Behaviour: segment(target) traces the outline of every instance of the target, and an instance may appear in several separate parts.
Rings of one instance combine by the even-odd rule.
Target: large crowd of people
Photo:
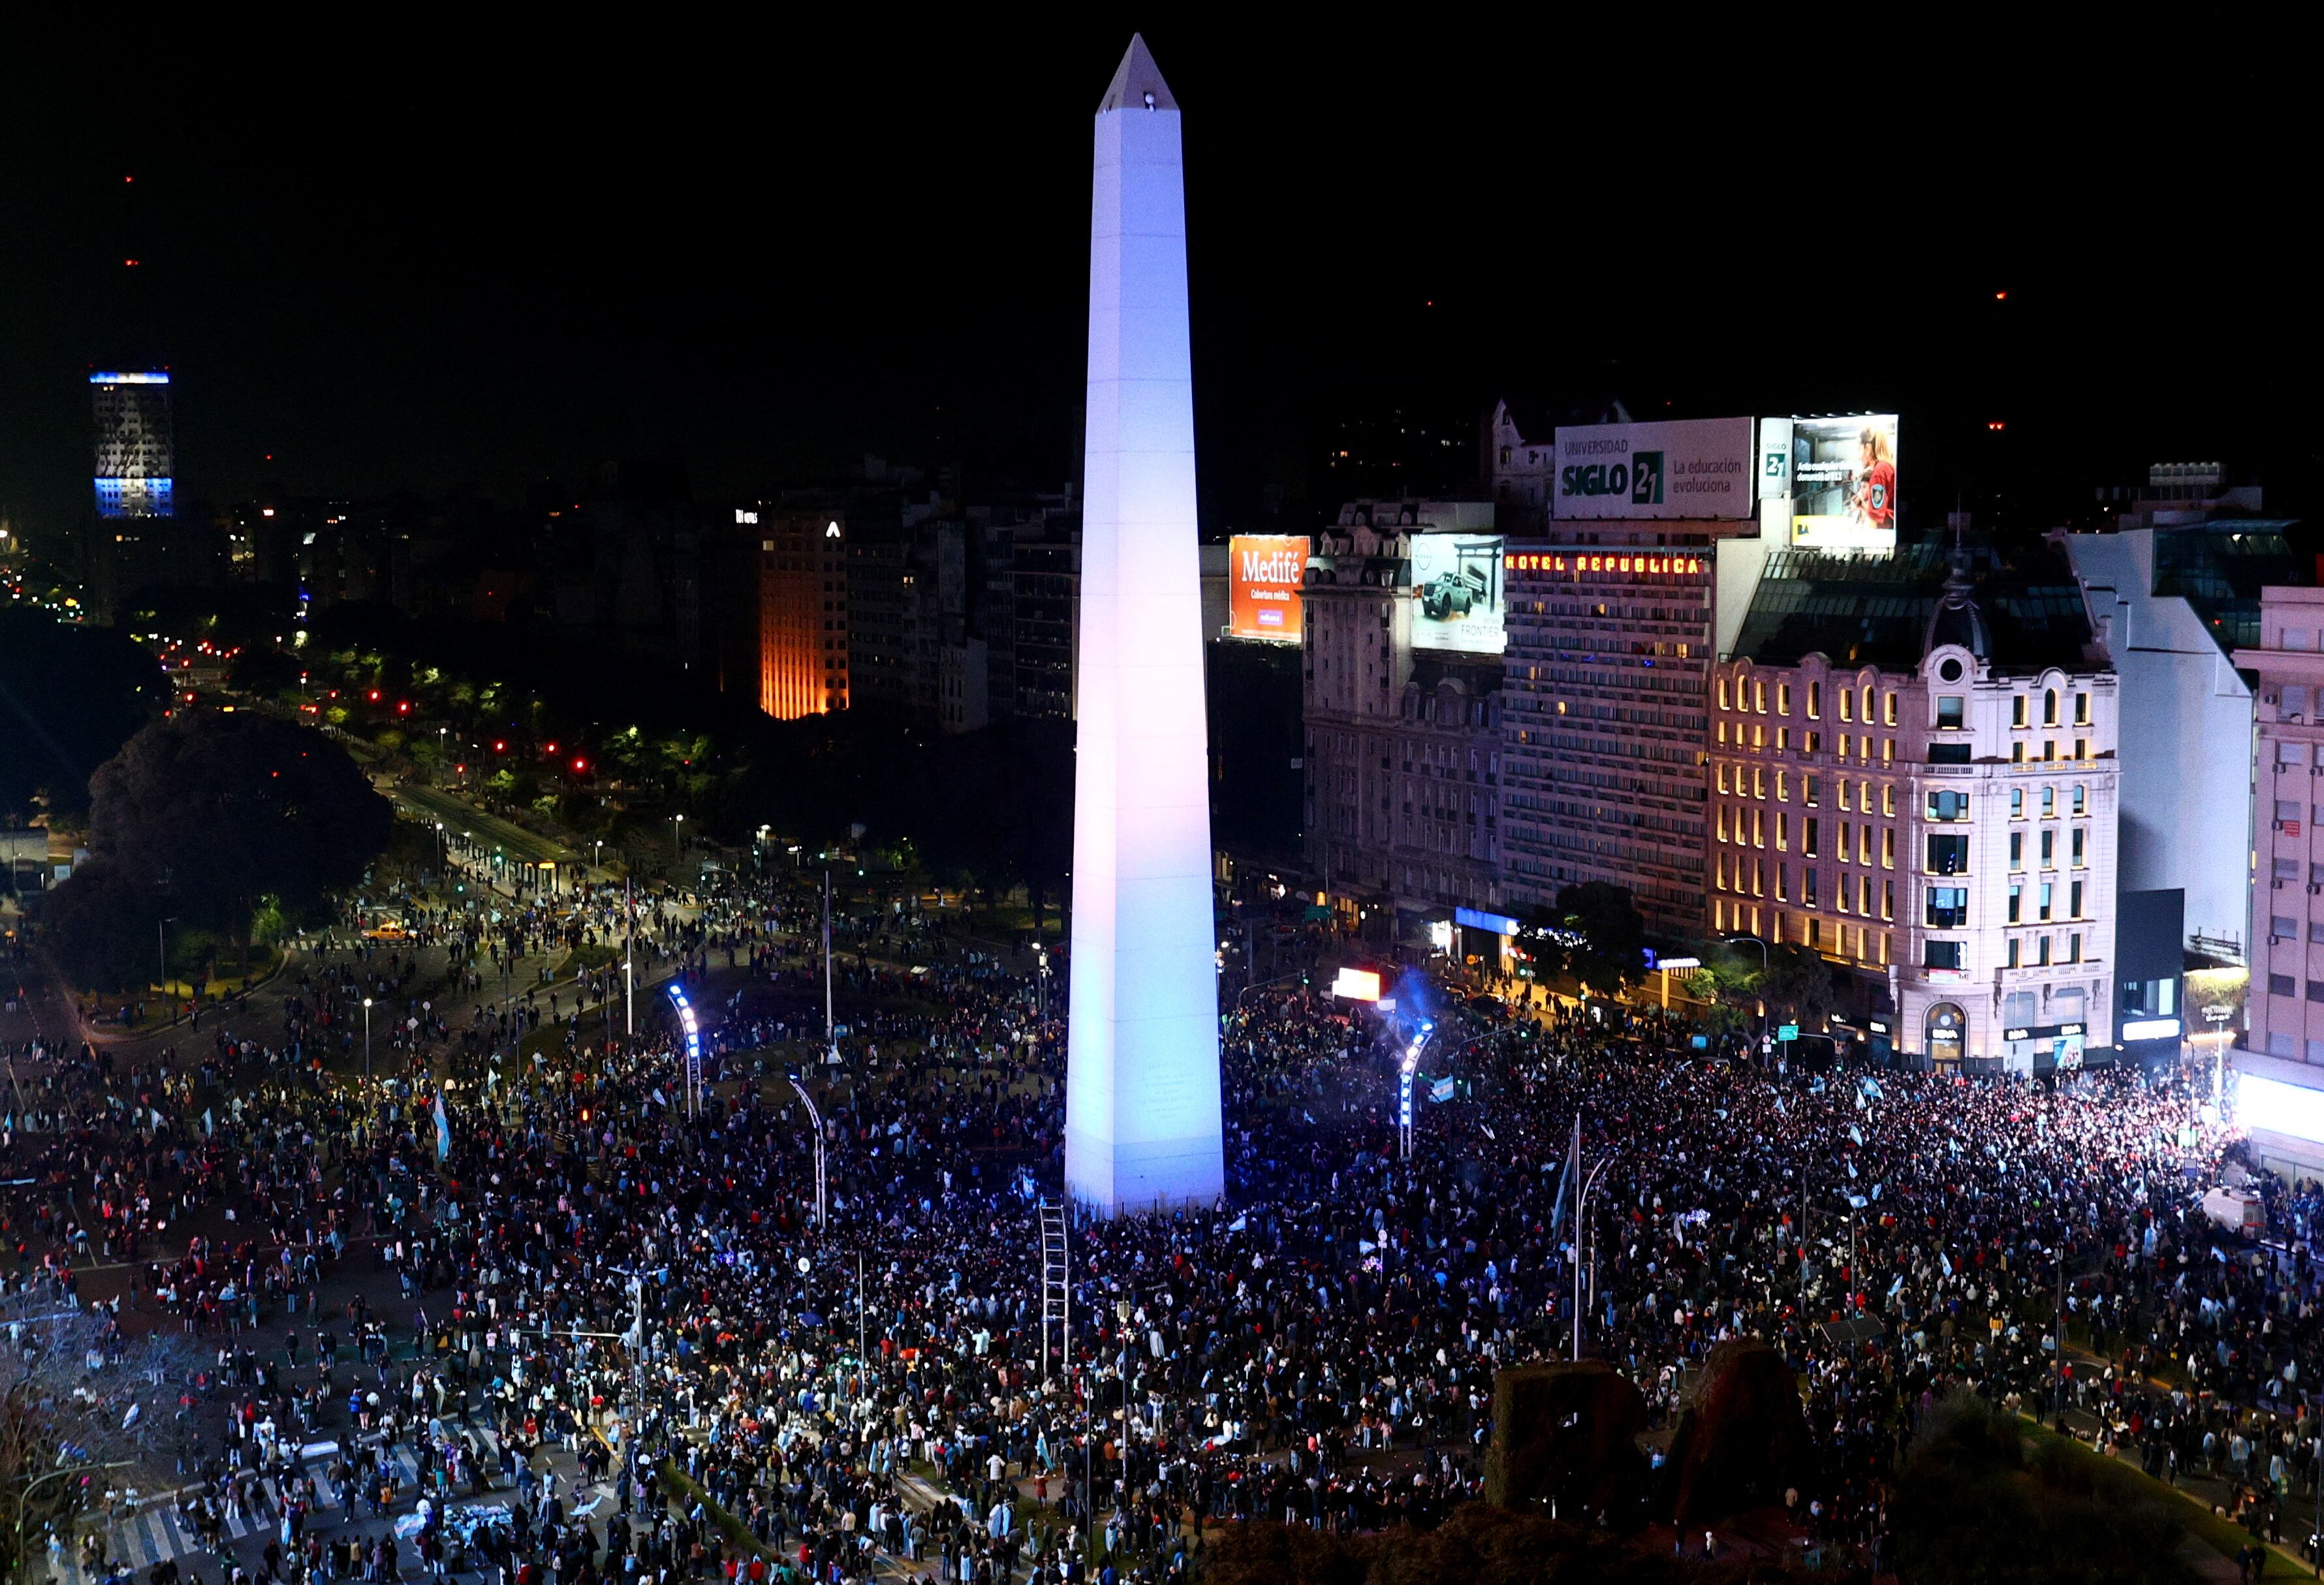
[[[1395,1061],[1428,990],[1416,980],[1397,1025],[1298,985],[1244,994],[1222,1022],[1228,1194],[1216,1204],[1070,1225],[1067,1320],[1045,1286],[1039,1206],[1061,1194],[1065,981],[895,905],[833,923],[844,1037],[825,1033],[819,898],[742,884],[685,900],[600,889],[483,912],[406,907],[386,938],[360,912],[299,963],[278,1030],[211,1029],[141,1066],[97,1050],[25,1053],[0,1140],[0,1209],[24,1288],[74,1295],[92,1264],[134,1272],[107,1308],[184,1334],[225,1416],[208,1466],[214,1514],[257,1470],[275,1474],[296,1512],[266,1555],[270,1579],[396,1578],[396,1539],[342,1549],[329,1521],[380,1496],[382,1440],[417,1446],[427,1518],[404,1539],[409,1562],[492,1561],[523,1582],[687,1579],[732,1562],[845,1582],[903,1566],[963,1584],[1184,1575],[1215,1522],[1278,1520],[1343,1530],[1433,1521],[1479,1493],[1497,1369],[1581,1350],[1615,1364],[1667,1420],[1689,1373],[1721,1339],[1765,1338],[1799,1369],[1815,1457],[1794,1491],[1799,1523],[1841,1547],[1877,1547],[1886,1496],[1917,1415],[1956,1386],[2046,1417],[2073,1410],[2156,1473],[2233,1476],[2239,1507],[2272,1515],[2316,1479],[2319,1195],[2268,1186],[2282,1255],[2215,1241],[2194,1199],[2231,1143],[2177,1077],[2097,1071],[2039,1083],[1706,1059],[1662,1019],[1554,1001],[1498,1019],[1444,1006],[1420,1064],[1437,1080],[1407,1152],[1392,1124]],[[698,1093],[659,1003],[627,1037],[616,943],[721,1003]],[[560,1443],[610,1483],[610,1511],[586,1511],[525,1455]],[[451,1534],[454,1500],[499,1487],[511,1523]],[[353,1068],[365,996],[391,1058]],[[300,1465],[302,1435],[327,1426],[344,1451],[325,1466]],[[2061,1358],[2054,1316],[2064,1300],[2078,1355]]]

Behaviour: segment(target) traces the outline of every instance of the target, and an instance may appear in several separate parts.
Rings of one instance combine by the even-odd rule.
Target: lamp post
[[[814,1136],[816,1182],[816,1224],[818,1231],[824,1230],[827,1223],[827,1201],[824,1133],[819,1110],[798,1075],[790,1073],[787,1078],[807,1109]]]
[[[673,831],[674,860],[682,865],[683,855],[682,840],[682,825],[685,816],[681,813],[673,815]]]
[[[1582,1356],[1583,1313],[1582,1259],[1587,1199],[1591,1189],[1613,1157],[1609,1153],[1593,1168],[1585,1181],[1577,1198],[1572,1249],[1574,1258],[1574,1306],[1572,1359],[1578,1363]]]
[[[1763,938],[1754,935],[1734,934],[1720,938],[1725,942],[1735,945],[1747,944],[1757,946],[1762,957],[1763,979],[1760,999],[1762,1009],[1762,1037],[1765,1040],[1767,1021],[1766,1004],[1764,983],[1771,972],[1767,945]]]
[[[370,1082],[372,1074],[371,1015],[374,999],[367,997],[362,1001],[364,1013],[364,1045],[366,1085]]]

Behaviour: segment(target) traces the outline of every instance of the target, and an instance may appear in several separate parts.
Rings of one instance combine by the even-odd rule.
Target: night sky
[[[175,372],[181,499],[475,488],[513,502],[536,480],[583,484],[610,459],[676,458],[706,500],[853,469],[867,450],[994,482],[1055,483],[1078,467],[1091,115],[1133,25],[1141,25],[1185,113],[1199,436],[1206,531],[1275,515],[1304,526],[1334,486],[1317,468],[1338,423],[1399,411],[1463,438],[1496,393],[1583,405],[1618,396],[1637,416],[1897,410],[1906,522],[1941,521],[1956,497],[2024,528],[2153,461],[2216,457],[2268,484],[2271,505],[2312,511],[2318,465],[2307,97],[2264,48],[2187,45],[2199,81],[1984,41],[1801,41],[1769,56],[1625,32],[1526,35],[1445,10],[1446,22],[1326,36],[1109,14],[1040,33],[928,28],[886,11],[855,32],[727,33],[697,18],[669,34],[474,41],[335,39],[301,56],[207,40],[151,44],[141,74],[72,43],[12,45],[7,151],[0,170],[0,508],[39,533],[69,530],[86,508],[88,367],[151,359]]]

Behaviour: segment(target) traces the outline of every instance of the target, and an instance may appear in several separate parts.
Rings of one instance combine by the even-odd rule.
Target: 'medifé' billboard
[[[1412,589],[1411,643],[1414,649],[1499,654],[1505,650],[1503,536],[1453,532],[1416,533],[1410,538]]]
[[[1302,587],[1309,542],[1302,536],[1231,536],[1229,549],[1230,635],[1239,638],[1298,643],[1302,637]]]
[[[1898,421],[1895,414],[1828,418],[1793,418],[1789,422],[1791,514],[1789,541],[1794,548],[1828,550],[1890,550],[1896,545],[1896,443]]]
[[[1560,519],[1749,519],[1757,514],[1757,492],[1753,419],[1741,418],[1558,428],[1553,515]]]

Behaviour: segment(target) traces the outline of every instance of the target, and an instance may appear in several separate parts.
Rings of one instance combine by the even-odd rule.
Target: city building
[[[1704,908],[1706,690],[1715,640],[1714,614],[1720,556],[1729,548],[1711,539],[1720,525],[1679,523],[1650,531],[1576,534],[1513,546],[1508,555],[1509,612],[1504,687],[1503,807],[1508,897],[1517,907],[1549,907],[1567,885],[1608,881],[1628,889],[1649,928],[1674,939],[1699,930]],[[1735,554],[1757,567],[1757,541],[1742,541]],[[1576,540],[1648,540],[1647,545],[1594,546]]]
[[[94,372],[89,376],[95,418],[94,484],[96,514],[100,520],[163,518],[173,515],[175,464],[170,373],[161,370]]]
[[[2324,843],[2317,840],[2316,823],[2324,814],[2324,589],[2270,585],[2263,591],[2256,641],[2236,649],[2232,662],[2258,678],[2249,816],[2254,845],[2249,883],[2250,972],[2243,1035],[2235,1056],[2243,1122],[2252,1128],[2255,1152],[2267,1162],[2311,1177],[2324,1168]],[[2190,1035],[2228,1028],[2199,1008],[2188,1009]]]
[[[1772,542],[1760,537],[1757,420],[1743,419],[1562,426],[1537,449],[1505,405],[1497,420],[1497,484],[1520,496],[1538,489],[1549,515],[1539,537],[1511,547],[1504,710],[1505,815],[1508,898],[1517,909],[1550,907],[1566,886],[1600,881],[1627,888],[1650,929],[1669,939],[1691,937],[1706,918],[1705,835],[1709,668],[1730,646]]]
[[[1855,974],[1860,1010],[1881,1015],[1895,1051],[1935,1064],[2032,1072],[2114,1057],[2117,687],[2061,558],[2043,550],[2007,567],[1920,545],[1877,558],[1785,550],[1770,557],[1729,655],[1713,669],[1709,859],[1711,932],[1810,948]]]
[[[1018,714],[1070,720],[1076,716],[1080,612],[1081,540],[1077,517],[1065,521],[1049,516],[1019,528],[1012,544],[1011,687]]]
[[[1536,535],[1545,530],[1550,520],[1555,472],[1555,424],[1545,410],[1504,399],[1497,402],[1485,425],[1486,473],[1499,522],[1508,531],[1521,536]]]
[[[2249,751],[2254,719],[2252,692],[2230,659],[2232,650],[2258,644],[2261,588],[2313,581],[2285,539],[2289,521],[2261,517],[2257,487],[2227,487],[2218,465],[2158,465],[2133,499],[2122,491],[2101,492],[2116,520],[2110,530],[2056,535],[2085,592],[2091,619],[2120,677],[2124,736],[2140,748],[2124,765],[2120,883],[2125,893],[2181,892],[2187,949],[2221,962],[2246,962],[2248,866],[2254,833],[2239,818],[2247,805]]]
[[[1429,926],[1502,910],[1500,819],[1502,552],[1491,503],[1398,501],[1351,502],[1319,537],[1305,566],[1303,626],[1304,823],[1307,864],[1331,906],[1377,939],[1426,940]]]
[[[754,543],[758,708],[784,721],[845,709],[849,701],[849,614],[846,532],[839,512],[816,505],[764,504],[734,510],[735,526],[746,543]]]

